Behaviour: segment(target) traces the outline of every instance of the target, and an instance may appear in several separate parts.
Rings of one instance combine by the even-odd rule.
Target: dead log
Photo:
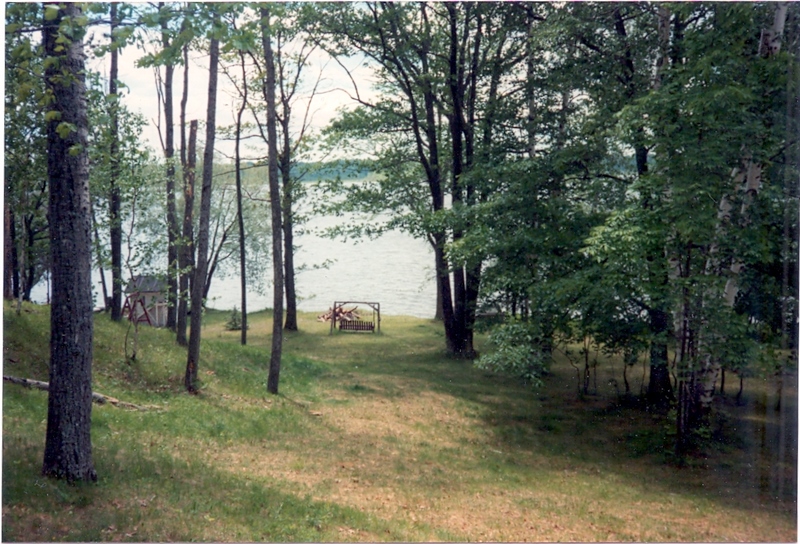
[[[122,401],[118,399],[92,391],[92,401],[98,404],[110,404],[119,407],[142,411],[151,410],[158,410],[163,408],[155,405],[146,405],[142,406]],[[12,383],[25,387],[47,391],[49,391],[49,383],[36,380],[3,375],[3,380]]]

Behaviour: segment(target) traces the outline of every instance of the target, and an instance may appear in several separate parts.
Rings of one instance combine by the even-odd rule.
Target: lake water
[[[433,252],[428,243],[398,231],[390,232],[374,240],[365,239],[344,241],[322,237],[319,232],[342,221],[370,220],[351,215],[344,217],[316,216],[303,226],[303,233],[295,236],[297,276],[298,310],[324,312],[336,301],[360,301],[379,302],[383,314],[432,318],[435,313],[436,296]],[[241,307],[240,282],[238,275],[225,277],[217,273],[212,280],[208,304],[212,308],[224,310]],[[248,269],[248,278],[264,273],[269,286],[267,295],[248,290],[247,304],[250,312],[272,306],[271,280],[273,267],[269,263],[262,269]],[[47,286],[42,282],[32,290],[32,299],[36,302],[47,302]],[[99,272],[93,270],[93,282],[96,300],[102,300],[102,289]],[[110,272],[106,272],[106,283],[110,286]],[[325,268],[318,268],[325,263],[330,263]]]
[[[431,318],[435,315],[436,292],[434,280],[434,256],[429,244],[399,231],[390,232],[374,240],[366,239],[346,242],[320,236],[317,232],[351,218],[322,216],[313,218],[302,228],[307,232],[295,237],[296,254],[295,261],[297,269],[306,268],[296,275],[296,286],[299,298],[298,309],[306,311],[325,311],[336,301],[356,300],[381,303],[381,313]],[[236,305],[241,307],[239,277],[213,278],[209,296],[209,308],[229,309]],[[272,305],[272,291],[266,295],[248,293],[248,310],[263,309]],[[265,273],[271,282],[272,270],[270,263],[266,270],[249,271],[248,274]],[[327,262],[331,264],[324,268],[315,268]]]

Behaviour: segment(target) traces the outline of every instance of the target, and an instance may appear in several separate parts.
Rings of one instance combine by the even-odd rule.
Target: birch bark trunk
[[[741,217],[746,217],[750,205],[759,192],[761,185],[762,164],[754,161],[749,151],[744,150],[741,165],[732,172],[732,176],[734,190],[741,191],[744,195],[740,211]],[[714,390],[721,371],[721,364],[717,357],[709,355],[702,360],[693,401],[697,402],[700,413],[707,413],[713,399]],[[772,57],[779,52],[788,9],[788,3],[775,4],[775,13],[772,26],[762,31],[759,50],[759,55],[765,58]],[[728,277],[722,295],[724,303],[733,308],[738,292],[738,279],[744,265],[739,258],[735,257],[726,272]],[[721,200],[717,218],[721,229],[730,216],[733,206],[726,194]],[[717,252],[715,243],[709,252],[712,256]]]

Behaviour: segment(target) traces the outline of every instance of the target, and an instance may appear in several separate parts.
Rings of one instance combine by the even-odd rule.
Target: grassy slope
[[[667,465],[661,448],[669,425],[637,411],[610,406],[607,397],[576,398],[573,370],[566,364],[556,364],[545,388],[531,393],[514,381],[480,372],[468,363],[443,358],[441,327],[425,320],[385,316],[381,334],[328,334],[327,326],[302,313],[299,333],[286,336],[280,396],[264,392],[271,321],[266,313],[250,315],[249,346],[238,346],[238,333],[223,331],[228,314],[211,312],[206,319],[200,372],[205,388],[197,398],[181,392],[185,355],[167,332],[143,328],[138,362],[129,366],[124,361],[123,341],[127,327],[96,317],[95,390],[134,403],[162,406],[162,410],[135,412],[96,404],[93,414],[94,457],[100,481],[93,485],[71,486],[39,477],[46,413],[46,393],[4,384],[3,413],[3,540],[161,541],[176,540],[237,541],[477,540],[796,541],[795,489],[777,501],[761,491],[760,477],[744,445],[720,447],[711,459],[680,469]],[[47,380],[48,309],[28,306],[20,317],[4,307],[4,374]]]

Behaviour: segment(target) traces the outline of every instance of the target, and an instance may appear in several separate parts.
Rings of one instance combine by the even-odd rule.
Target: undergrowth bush
[[[536,325],[530,322],[514,321],[496,326],[490,333],[488,339],[490,346],[494,349],[480,357],[475,363],[478,368],[519,377],[527,384],[533,387],[540,387],[543,383],[541,378],[547,370],[547,363],[549,358],[545,356],[542,347],[542,341]]]

